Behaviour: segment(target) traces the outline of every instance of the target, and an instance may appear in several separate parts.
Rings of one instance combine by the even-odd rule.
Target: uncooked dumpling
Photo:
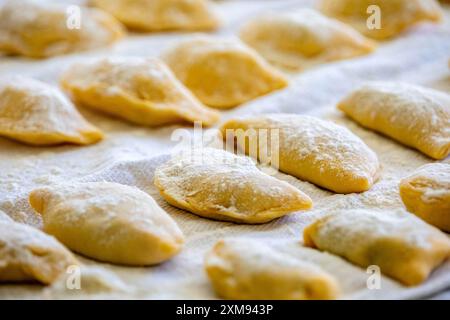
[[[124,58],[109,58],[76,64],[66,71],[61,80],[63,87],[69,91],[75,99],[87,106],[138,124],[152,126],[174,123],[201,121],[205,126],[213,124],[219,117],[217,112],[208,108],[200,103],[175,77],[169,69],[160,61],[154,58],[122,57]]]
[[[388,82],[380,82],[365,85],[355,91],[338,104],[338,108],[351,118],[363,126],[379,132],[396,140],[406,145],[414,148],[435,159],[443,159],[450,153],[450,95],[443,92],[404,83]]]
[[[349,58],[370,53],[375,49],[375,44],[350,27],[334,19],[328,18],[313,10],[303,9],[291,12],[261,16],[244,25],[240,33],[240,38],[257,51],[270,62],[286,68],[301,69],[325,62]]]
[[[215,29],[219,24],[218,20],[210,8],[207,0],[91,0],[92,4],[112,14],[123,23],[130,28],[145,31],[180,30],[204,30]]]
[[[216,292],[221,297],[227,299],[243,299],[247,300],[260,299],[269,300],[273,299],[292,300],[335,299],[339,293],[339,286],[333,276],[324,271],[316,265],[283,255],[256,240],[244,239],[231,239],[218,241],[213,248],[207,255],[205,261],[205,269]]]
[[[46,284],[50,284],[64,274],[69,266],[79,264],[70,252],[54,238],[44,233],[39,230],[21,223],[17,223],[9,219],[4,219],[0,218],[0,282],[37,281]]]
[[[123,36],[122,26],[118,21],[108,14],[100,10],[84,8],[79,12],[69,13],[67,5],[44,2],[35,0],[7,0],[3,6],[0,5],[0,52],[27,56],[37,58],[41,58],[106,46],[116,41]],[[81,22],[78,28],[77,19]]]
[[[351,25],[366,36],[377,39],[386,39],[397,35],[408,28],[418,23],[426,21],[436,22],[440,20],[442,16],[442,11],[437,1],[433,0],[331,0],[321,0],[321,10],[326,14],[341,20]],[[373,18],[378,18],[378,12],[372,10],[376,5],[379,9],[379,28],[374,24]]]
[[[237,40],[224,39],[208,37],[198,37],[193,39],[184,41],[167,52],[165,59],[178,78],[204,103],[212,107],[224,109],[234,107],[242,103],[286,86],[288,80],[266,62],[255,52]]]
[[[314,247],[341,256],[362,267],[367,267],[371,265],[380,266],[381,272],[407,285],[417,285],[426,280],[431,272],[450,256],[450,240],[445,234],[414,216],[400,209],[389,211],[384,211],[361,209],[351,209],[333,212],[317,220],[304,229],[304,241],[307,246]]]
[[[70,143],[86,145],[94,143],[102,139],[103,135],[101,131],[86,121],[69,100],[57,89],[47,84],[33,79],[20,76],[13,76],[0,79],[0,135],[32,145],[52,145],[64,143]]]
[[[250,158],[238,156],[222,150],[209,148],[205,148],[188,152],[181,152],[172,156],[170,160],[156,169],[154,182],[166,201],[175,206],[206,218],[244,223],[264,223],[295,211],[309,209],[312,205],[311,199],[293,186],[268,175],[259,170]]]
[[[43,216],[44,231],[54,236],[68,247],[73,250],[89,257],[102,261],[127,265],[151,265],[163,262],[169,259],[179,252],[184,241],[184,236],[172,218],[147,194],[136,188],[115,183],[103,182],[93,182],[89,183],[74,183],[37,189],[32,192],[29,198],[31,206]]]
[[[450,232],[450,163],[431,163],[423,166],[416,170],[410,175],[402,179],[400,183],[400,195],[407,209],[421,218],[425,221],[445,231]]]
[[[377,179],[380,167],[376,154],[359,138],[347,129],[334,123],[309,116],[290,114],[269,114],[260,116],[231,119],[221,127],[223,137],[229,141],[230,137],[235,137],[239,148],[254,157],[261,159],[262,153],[261,146],[268,145],[268,150],[272,149],[271,143],[278,143],[278,169],[292,175],[338,193],[362,192],[368,190]],[[258,154],[249,152],[249,143],[253,140],[257,142]],[[272,137],[277,140],[272,142]],[[261,136],[261,142],[257,141]],[[264,136],[260,134],[268,133]]]

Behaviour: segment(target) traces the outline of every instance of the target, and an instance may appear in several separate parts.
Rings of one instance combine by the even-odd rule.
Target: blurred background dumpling
[[[265,58],[278,66],[293,69],[302,69],[314,65],[330,61],[345,59],[370,53],[377,47],[374,42],[366,38],[349,26],[334,19],[326,17],[316,11],[308,9],[302,9],[295,11],[263,15],[247,22],[241,29],[240,34],[241,39],[256,50]]]
[[[91,0],[91,4],[112,14],[129,28],[144,31],[183,30],[204,30],[215,29],[218,25],[218,19],[210,9],[209,4],[207,0]]]

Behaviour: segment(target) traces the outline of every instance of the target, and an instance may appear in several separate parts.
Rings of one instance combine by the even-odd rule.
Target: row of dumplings
[[[226,167],[222,160],[227,157],[235,158],[231,153],[207,150],[205,155],[207,166],[189,166],[181,159],[173,159],[158,169],[155,175],[155,184],[169,203],[208,218],[249,223],[262,223],[291,212],[310,208],[312,204],[309,197],[289,185],[259,171],[250,160],[242,160],[239,166]],[[281,115],[267,115],[262,118],[232,120],[223,126],[223,130],[237,128],[281,128],[281,158],[280,169],[287,172],[337,192],[360,192],[368,189],[375,180],[378,173],[379,165],[375,155],[362,141],[345,128],[309,116]],[[100,260],[118,263],[135,264],[150,264],[163,261],[178,251],[181,237],[177,229],[163,218],[158,218],[159,224],[150,224],[159,227],[167,225],[177,240],[156,247],[165,247],[165,255],[158,251],[149,250],[155,243],[127,243],[126,248],[138,247],[129,257],[127,252],[121,251],[124,247],[114,243],[114,230],[128,228],[128,220],[119,219],[120,223],[105,230],[106,234],[102,234],[98,221],[105,222],[104,214],[100,214],[100,218],[84,223],[83,218],[76,220],[76,208],[56,202],[56,207],[63,210],[48,221],[55,235],[62,230],[59,239],[73,250]],[[436,149],[436,154],[448,152],[448,138],[445,134],[448,122],[448,97],[426,89],[410,86],[403,87],[398,84],[390,84],[391,89],[400,88],[400,93],[388,96],[387,105],[397,100],[399,106],[410,106],[401,111],[412,115],[421,122],[436,124],[436,113],[443,122],[437,122],[438,127],[419,131],[425,134],[416,138],[415,143],[431,137],[431,147]],[[415,212],[426,220],[444,229],[443,223],[448,223],[448,193],[442,192],[448,185],[442,179],[448,176],[444,167],[435,170],[438,174],[426,180],[425,189],[422,176],[404,184],[402,195],[408,208],[426,208]],[[98,203],[104,203],[106,208],[117,207],[119,197],[112,191],[106,190],[100,194],[107,194],[110,199],[95,199],[96,195],[74,195],[75,199],[93,197],[94,211],[99,208]],[[44,210],[51,207],[43,201],[53,193],[35,191],[30,198],[31,205],[45,216]],[[394,122],[393,127],[410,139],[409,132]],[[113,239],[110,245],[116,249],[103,249],[108,234]],[[366,114],[385,114],[382,108],[372,110],[371,105]],[[430,202],[425,200],[429,192],[432,196],[436,207],[430,207]],[[434,265],[426,267],[421,277],[426,278]],[[68,199],[65,189],[55,188],[63,192],[59,199]],[[127,193],[115,185],[107,188],[118,189],[120,195]],[[134,227],[132,223],[129,235],[133,240]],[[90,188],[84,185],[78,187],[84,192]],[[154,203],[147,198],[139,203]],[[94,218],[95,214],[89,213],[84,218]],[[436,201],[436,194],[445,196],[440,200]],[[420,95],[424,93],[432,94],[432,98]],[[137,207],[127,204],[127,199],[123,207]],[[373,100],[381,98],[379,91]],[[116,237],[116,241],[127,241],[120,237]],[[150,237],[144,239],[155,241],[155,237]],[[95,236],[101,234],[102,242]],[[83,237],[90,241],[78,241]],[[145,248],[146,256],[139,248]],[[365,99],[356,99],[361,104]],[[96,191],[100,186],[92,186]],[[85,201],[88,209],[90,201]],[[6,274],[15,274],[10,270]],[[65,187],[71,189],[78,186]],[[81,201],[73,201],[79,205]],[[34,97],[26,100],[33,101]],[[429,103],[434,100],[435,105]],[[44,216],[44,229],[46,224]]]
[[[301,69],[308,66],[329,61],[344,59],[369,53],[375,49],[376,45],[372,40],[368,40],[365,36],[380,39],[388,38],[398,34],[409,27],[423,21],[440,21],[443,12],[435,0],[397,0],[393,1],[373,0],[346,0],[342,1],[322,0],[319,7],[322,13],[309,9],[301,9],[286,13],[272,13],[259,16],[244,24],[240,32],[240,38],[269,61],[279,66],[291,69]],[[130,28],[149,31],[214,29],[219,24],[217,19],[209,9],[205,0],[147,0],[143,1],[123,0],[93,0],[89,3],[97,8],[82,8],[81,19],[81,27],[68,28],[67,8],[63,5],[44,3],[32,0],[10,0],[0,8],[0,52],[36,57],[45,57],[104,46],[114,42],[123,36],[123,28],[116,18]],[[368,28],[367,23],[367,8],[374,5],[378,6],[382,14],[382,23],[380,28]]]
[[[147,195],[137,190],[115,184],[74,185],[32,192],[30,204],[43,215],[44,229],[72,250],[98,260],[131,265],[149,265],[167,260],[180,250],[184,237],[169,216]],[[207,165],[190,164],[186,159],[174,157],[155,172],[155,184],[167,202],[204,217],[234,222],[263,223],[292,212],[309,209],[313,203],[308,196],[288,184],[263,173],[247,158],[239,158],[230,153],[207,149],[202,156]],[[313,117],[296,115],[267,115],[231,120],[222,126],[222,131],[241,129],[280,129],[280,170],[334,191],[344,193],[366,191],[375,181],[379,173],[379,165],[376,155],[359,138],[343,127]],[[340,231],[342,221],[329,218],[340,227],[321,238],[312,231],[305,231],[305,244],[343,256],[353,263],[363,266],[376,262],[386,274],[407,284],[417,284],[426,279],[429,273],[446,258],[448,249],[442,234],[404,212],[399,213],[399,221],[394,223],[392,212],[376,213],[358,210],[348,219],[352,223],[347,228],[355,233],[354,237],[368,237],[364,224],[380,226],[368,243],[359,241],[367,252],[353,249],[350,244],[354,242],[334,239]],[[432,157],[445,158],[449,150],[449,96],[443,93],[415,86],[396,83],[377,83],[363,86],[341,102],[338,107],[362,125],[381,132]],[[224,246],[222,242],[216,245],[206,262],[206,268],[218,295],[231,298],[250,297],[259,298],[266,281],[281,281],[283,290],[273,292],[273,298],[332,298],[338,295],[337,281],[315,265],[286,261],[273,258],[273,251],[250,252],[250,257],[243,260],[239,249],[242,244]],[[0,99],[8,108],[9,118],[3,122],[12,137],[26,139],[30,142],[71,136],[67,133],[85,133],[92,130],[58,90],[33,80],[19,78],[9,82]],[[3,225],[5,230],[5,263],[0,278],[5,281],[35,279],[45,283],[53,282],[67,265],[75,263],[72,254],[53,239],[34,229],[9,221]],[[407,208],[429,223],[448,231],[449,225],[449,170],[446,164],[431,164],[401,183],[401,195]],[[392,265],[391,256],[397,256],[398,250],[411,258]],[[240,266],[243,262],[256,266],[242,276]],[[423,235],[425,250],[416,244],[418,229]],[[261,265],[257,257],[263,254],[270,254],[267,264]],[[56,131],[49,134],[42,119],[49,122]],[[254,280],[246,291],[240,287],[248,281],[247,276]],[[109,215],[115,207],[125,214]],[[353,221],[362,220],[361,227],[354,227]],[[236,281],[225,281],[224,272]],[[290,270],[287,277],[276,270]],[[221,259],[226,259],[226,270],[222,269]],[[385,240],[385,234],[393,235],[391,240]],[[325,231],[333,227],[325,223]],[[121,195],[127,195],[122,204]],[[339,212],[338,216],[352,214]],[[116,89],[108,91],[114,96]],[[305,230],[319,230],[313,227]],[[145,208],[137,207],[138,202]]]
[[[158,264],[171,258],[180,252],[185,240],[182,232],[172,218],[146,193],[134,187],[108,182],[89,182],[57,185],[32,190],[29,197],[30,204],[43,218],[43,231],[15,222],[0,211],[0,281],[12,282],[35,280],[45,284],[57,283],[69,266],[81,264],[68,249],[87,257],[106,262],[132,266],[145,266]],[[204,148],[196,154],[203,161],[196,161],[184,153],[177,154],[156,170],[154,182],[166,201],[175,206],[189,211],[200,216],[219,220],[252,223],[266,222],[288,213],[311,207],[311,200],[303,193],[289,184],[261,172],[250,159],[218,149]],[[353,209],[332,211],[310,223],[303,231],[304,246],[335,254],[360,267],[377,265],[384,274],[408,286],[419,284],[426,280],[431,272],[450,256],[450,240],[447,235],[404,210],[400,209]],[[340,296],[342,289],[337,278],[312,261],[289,257],[254,240],[241,238],[218,241],[206,255],[205,269],[213,287],[220,297],[231,299],[334,299]],[[400,182],[400,193],[407,208],[426,221],[449,231],[450,165],[434,163],[424,166]],[[303,246],[298,245],[299,253],[310,254]]]
[[[417,285],[426,280],[433,270],[450,257],[450,238],[437,228],[450,233],[450,163],[431,163],[421,167],[399,182],[399,194],[408,212],[402,208],[393,209],[359,208],[330,210],[303,229],[303,246],[327,252],[339,256],[352,263],[363,268],[377,266],[381,272],[407,286]],[[332,273],[312,258],[312,253],[299,245],[293,255],[262,244],[258,241],[244,238],[229,238],[217,242],[205,258],[205,269],[215,291],[220,297],[228,299],[333,299],[341,297],[343,290],[339,277]],[[291,203],[287,187],[283,189],[272,183],[284,197],[280,197],[280,203],[285,203],[287,211]],[[258,209],[265,205],[263,197],[256,200],[263,203]],[[254,187],[255,193],[261,192],[258,187]],[[158,185],[158,172],[154,183]],[[267,187],[266,194],[273,195]],[[239,190],[235,184],[230,187]],[[210,190],[215,186],[207,185]],[[203,183],[210,181],[204,178]],[[302,195],[303,203],[306,198]]]
[[[159,59],[125,57],[104,59],[76,64],[64,73],[61,79],[62,86],[70,93],[74,100],[88,107],[138,124],[151,126],[174,123],[199,121],[206,125],[213,125],[219,118],[218,113],[201,103],[173,74]],[[421,152],[434,159],[444,159],[449,153],[450,96],[446,93],[414,85],[395,82],[373,82],[362,86],[351,93],[338,104],[339,109],[362,126],[379,132]],[[67,98],[55,88],[39,81],[20,76],[0,78],[0,135],[35,145],[51,145],[65,142],[83,144],[95,143],[103,137],[102,132],[86,121]],[[352,145],[351,133],[337,135],[333,125],[309,123],[303,127],[318,131],[312,137],[329,132],[329,139],[306,141],[309,132],[302,132],[300,122],[289,117],[276,119],[264,118],[247,121],[232,120],[225,125],[224,129],[282,129],[287,146],[299,144],[298,148],[327,148],[337,153]],[[254,78],[260,81],[230,82],[218,78],[221,68],[215,62],[210,68],[201,64],[210,74],[199,78],[187,74],[188,82],[205,83],[215,88],[209,91],[211,100],[218,95],[228,96],[247,94],[251,92],[250,88],[259,88],[277,79],[261,66],[260,73],[254,72],[246,78]],[[303,173],[288,168],[294,159],[285,159],[281,156],[281,166],[302,178]],[[365,169],[373,179],[377,169]],[[372,159],[364,159],[360,162],[373,163]],[[236,53],[240,62],[247,61]],[[186,68],[176,73],[186,73]],[[326,188],[335,190],[324,182]],[[358,192],[357,189],[342,192]],[[293,133],[292,126],[298,131]],[[235,76],[228,74],[231,79]]]
[[[171,71],[161,61],[154,59],[124,58],[106,59],[78,64],[63,75],[61,83],[74,99],[87,106],[138,124],[154,126],[173,123],[201,121],[205,125],[215,124],[220,115],[207,107],[222,109],[230,108],[255,98],[286,86],[289,82],[282,74],[270,66],[257,52],[238,41],[208,37],[198,37],[181,43],[163,56]],[[373,46],[355,31],[340,22],[329,19],[312,10],[306,9],[290,13],[257,19],[242,28],[241,38],[270,61],[277,64],[276,56],[280,56],[277,62],[307,61],[311,63],[346,58],[359,54]],[[85,144],[93,143],[103,138],[99,130],[86,123],[79,123],[81,131],[73,131],[72,125],[68,123],[68,135],[52,132],[54,124],[50,125],[50,132],[41,140],[12,130],[16,116],[11,117],[11,104],[17,104],[28,95],[38,95],[28,92],[43,90],[44,86],[24,79],[12,79],[13,84],[3,81],[0,94],[6,97],[3,102],[5,135],[28,143],[46,145],[67,142]],[[34,25],[37,18],[51,24],[52,19],[46,16],[46,12],[62,15],[58,8],[47,8],[48,4],[25,1],[6,2],[3,10],[6,19],[0,19],[6,28],[0,28],[0,45],[5,38],[5,47],[15,47],[7,42],[18,35],[25,39],[32,38],[37,47],[47,47],[35,41],[46,33]],[[56,100],[55,105],[67,110],[72,109],[60,95],[53,91],[54,98],[35,98],[36,104],[27,108],[42,109],[41,102],[46,99]],[[25,11],[34,13],[25,15],[27,24],[33,23],[33,28],[24,28],[8,33],[8,26],[13,25],[20,29],[20,24],[12,23],[23,16]],[[163,9],[167,5],[185,7],[176,1],[164,4],[156,2],[150,8],[174,12],[178,10]],[[49,36],[50,42],[56,48],[65,47],[63,37],[54,38]],[[52,111],[47,109],[40,118],[44,121]],[[40,31],[29,37],[27,29]],[[66,114],[79,119],[72,110]],[[287,35],[279,38],[278,32]],[[9,99],[10,94],[18,100]],[[96,34],[93,29],[87,34]],[[63,124],[71,121],[62,119]],[[32,10],[24,10],[29,5]],[[24,86],[15,84],[21,81]],[[81,121],[75,121],[74,127]]]
[[[172,219],[146,194],[134,188],[108,183],[92,183],[40,189],[30,194],[30,203],[44,218],[44,231],[54,236],[69,249],[98,260],[131,265],[151,265],[169,259],[181,249],[184,237]],[[220,220],[251,223],[263,223],[291,212],[311,208],[312,202],[308,196],[286,183],[260,172],[250,159],[213,149],[206,149],[202,153],[206,166],[174,157],[155,172],[155,184],[168,203],[202,216]],[[408,285],[420,284],[450,254],[449,241],[442,233],[402,211],[397,213],[355,210],[333,213],[316,221],[304,231],[304,245],[335,253],[360,266],[379,265],[384,273]],[[261,117],[230,120],[221,129],[281,129],[280,170],[336,192],[361,192],[369,189],[378,177],[379,165],[376,155],[358,138],[345,128],[312,117],[288,115],[268,115]],[[170,73],[159,61],[152,61],[161,68],[151,67],[152,82],[136,71],[149,64],[140,59],[126,62],[126,69],[107,64],[112,60],[94,63],[92,69],[75,67],[63,77],[62,84],[75,98],[92,107],[134,122],[145,121],[162,121],[151,125],[183,120],[194,121],[186,116],[190,112],[196,117],[215,113],[199,103]],[[335,278],[316,265],[282,257],[272,250],[246,240],[242,242],[220,241],[208,255],[205,265],[212,284],[220,296],[227,298],[287,298],[291,299],[334,298],[339,295],[339,285]],[[365,85],[340,103],[339,108],[362,125],[380,132],[437,159],[445,158],[449,151],[449,95],[420,87],[395,83]],[[101,132],[86,122],[57,90],[36,81],[22,78],[7,82],[0,96],[0,129],[2,134],[31,144],[51,144],[63,142],[91,143],[101,138]],[[6,253],[0,272],[0,281],[13,281],[33,279],[46,283],[54,282],[68,265],[76,263],[71,253],[52,238],[39,231],[0,217]],[[447,164],[430,164],[402,182],[400,188],[406,207],[426,221],[448,231],[449,226],[449,170]],[[178,76],[194,92],[187,83],[198,84],[199,79],[216,79],[209,75],[205,78],[201,71],[194,71],[191,77],[182,65]],[[216,98],[217,89],[205,89],[208,104],[223,109],[221,98]],[[136,76],[129,76],[126,70],[135,63]],[[180,98],[174,104],[166,103],[166,96]],[[161,75],[171,81],[161,81]],[[266,290],[278,286],[281,290]],[[181,61],[174,56],[174,63]]]

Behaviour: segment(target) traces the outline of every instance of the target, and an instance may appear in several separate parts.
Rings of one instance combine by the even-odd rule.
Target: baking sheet
[[[420,25],[396,39],[382,44],[375,54],[359,58],[325,65],[297,74],[290,74],[291,82],[288,88],[260,98],[223,114],[222,121],[238,115],[274,112],[307,113],[329,119],[344,125],[364,140],[378,155],[383,167],[381,179],[370,191],[359,195],[336,195],[281,173],[276,176],[293,184],[312,197],[316,208],[308,212],[296,214],[263,225],[251,226],[206,220],[167,205],[158,194],[152,182],[154,168],[168,158],[167,154],[177,143],[170,136],[180,126],[170,126],[154,129],[136,126],[81,108],[82,112],[88,120],[106,132],[107,136],[101,143],[88,147],[64,146],[45,148],[30,147],[0,138],[0,208],[16,220],[40,227],[40,218],[33,213],[26,200],[28,192],[35,187],[70,181],[112,181],[137,186],[149,193],[171,214],[187,237],[185,249],[173,259],[159,266],[147,268],[131,268],[100,263],[79,257],[86,265],[95,267],[92,278],[103,285],[94,286],[89,290],[67,290],[60,284],[51,289],[36,285],[0,285],[0,298],[79,298],[204,299],[216,298],[210,287],[203,269],[203,256],[218,239],[229,237],[256,237],[262,244],[279,247],[285,254],[315,261],[338,277],[344,291],[343,298],[378,299],[397,299],[425,297],[450,287],[450,262],[444,263],[422,286],[407,288],[383,276],[381,290],[368,290],[366,284],[368,275],[364,269],[354,266],[335,256],[301,247],[302,228],[314,218],[332,208],[394,208],[402,206],[397,190],[399,179],[416,168],[432,160],[395,142],[360,127],[335,110],[335,103],[363,82],[369,80],[397,80],[420,84],[450,92],[450,73],[447,65],[450,55],[450,30],[447,17],[446,23],[439,25]],[[11,74],[28,75],[55,85],[62,70],[72,63],[90,57],[121,55],[140,56],[157,56],[171,44],[192,35],[188,33],[133,34],[111,48],[41,60],[31,60],[20,58],[0,57],[0,75]],[[225,24],[217,33],[228,36],[235,34],[242,23],[259,13],[272,10],[291,10],[295,7],[310,6],[314,1],[217,1],[216,8]],[[182,127],[191,132],[191,127]]]

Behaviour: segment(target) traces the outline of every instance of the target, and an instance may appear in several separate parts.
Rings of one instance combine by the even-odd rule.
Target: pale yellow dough
[[[437,22],[441,20],[443,13],[438,2],[434,0],[338,0],[321,0],[320,7],[323,12],[328,15],[349,24],[366,36],[377,39],[386,39],[396,36],[408,28],[421,22]],[[372,20],[373,11],[368,12],[368,7],[374,5],[380,7],[380,28],[369,28],[367,23],[371,24]]]
[[[206,218],[243,223],[264,223],[293,212],[308,209],[313,205],[309,197],[291,185],[268,175],[259,170],[250,158],[235,155],[222,150],[209,148],[181,152],[173,155],[167,162],[156,169],[154,183],[166,201],[175,206]]]
[[[450,95],[439,91],[405,83],[389,82],[376,82],[367,84],[356,90],[338,104],[338,108],[351,118],[363,126],[381,133],[418,150],[434,159],[443,159],[450,153]]]
[[[73,255],[62,245],[54,238],[30,226],[15,222],[0,210],[0,282],[10,282],[37,281],[44,284],[51,284],[63,274],[64,274],[69,266],[79,264]]]
[[[169,259],[181,250],[184,240],[184,236],[172,218],[147,194],[137,188],[109,182],[92,182],[90,183],[74,183],[42,188],[32,191],[29,198],[31,206],[42,215],[45,232],[53,235],[71,249],[86,256],[102,261],[127,265],[151,265],[160,263]]]
[[[104,10],[110,13],[129,28],[144,31],[185,30],[208,30],[215,29],[219,24],[219,20],[209,7],[209,1],[205,0],[91,0],[90,2],[95,6]]]
[[[235,135],[238,147],[259,160],[265,154],[260,147],[268,145],[268,150],[274,149],[273,159],[278,155],[278,169],[292,175],[338,193],[362,192],[371,188],[379,174],[380,166],[376,154],[359,138],[346,128],[325,120],[305,115],[285,114],[268,114],[266,115],[231,119],[221,127],[223,137],[228,141]],[[249,152],[251,141],[254,145],[258,139],[258,153]],[[272,144],[278,145],[278,148],[273,148]],[[239,137],[246,136],[245,140]],[[261,134],[268,132],[266,136]]]
[[[336,60],[346,59],[370,53],[376,48],[375,42],[369,40],[347,25],[334,19],[328,18],[316,11],[309,9],[302,9],[297,11],[260,16],[250,21],[241,28],[240,35],[241,39],[261,54],[264,58],[278,66],[291,69],[304,69],[318,64]]]
[[[85,145],[94,143],[102,139],[103,135],[101,131],[86,121],[71,102],[57,89],[45,83],[33,79],[19,76],[0,78],[0,135],[12,139],[33,145],[41,146],[68,143]]]
[[[426,280],[431,272],[450,256],[450,240],[447,235],[400,208],[388,211],[361,209],[349,209],[330,213],[317,220],[305,228],[303,234],[305,245],[327,251],[345,258],[362,267],[373,265],[379,266],[381,272],[407,285],[417,285]]]
[[[235,39],[224,39],[203,36],[184,41],[167,51],[164,58],[177,77],[204,103],[209,106],[221,109],[231,108],[262,95],[287,86],[287,79],[270,65],[252,49]]]
[[[447,232],[450,232],[450,163],[433,163],[422,166],[406,177],[401,180],[400,185],[400,194],[403,202],[408,210],[429,223]]]
[[[100,10],[88,8],[82,8],[78,19],[76,13],[72,11],[72,16],[68,15],[70,9],[67,5],[35,0],[7,0],[0,8],[0,52],[38,58],[42,58],[101,47],[112,44],[123,36],[123,29],[120,23],[110,15]],[[77,20],[81,21],[80,28],[76,27]]]
[[[123,57],[114,57],[75,64],[64,73],[61,79],[62,86],[71,93],[74,99],[89,107],[129,121],[141,125],[154,126],[175,123],[201,121],[203,125],[207,126],[212,124],[218,120],[219,116],[218,112],[203,105],[181,84],[163,62],[155,58]]]
[[[205,261],[205,268],[209,278],[216,292],[221,298],[232,299],[296,300],[331,299],[337,298],[340,290],[337,282],[334,277],[323,270],[315,264],[282,255],[273,249],[258,241],[247,239],[220,240],[207,255]]]

